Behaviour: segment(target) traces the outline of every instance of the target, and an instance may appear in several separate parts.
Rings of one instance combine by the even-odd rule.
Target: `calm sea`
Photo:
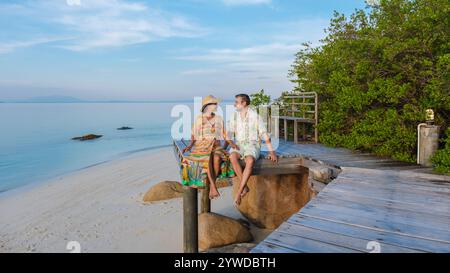
[[[174,119],[170,115],[171,110],[175,103],[0,103],[0,192],[2,192],[32,183],[46,180],[59,175],[118,157],[134,151],[169,145],[171,141],[170,129]],[[71,140],[72,137],[84,135],[90,133],[103,135],[103,137],[95,140],[82,142]],[[120,131],[116,128],[129,125],[133,130]]]

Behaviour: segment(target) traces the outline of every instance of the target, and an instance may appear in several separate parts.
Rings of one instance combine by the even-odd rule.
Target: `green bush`
[[[437,151],[435,155],[432,157],[432,161],[435,166],[435,170],[439,172],[444,173],[450,174],[450,126],[447,130],[446,134],[447,136],[444,140],[445,145],[443,149]]]
[[[348,18],[342,14],[336,13],[332,19],[320,46],[314,47],[307,43],[297,56],[289,75],[297,85],[294,91],[316,91],[319,95],[319,141],[328,145],[362,150],[409,162],[415,162],[417,145],[417,125],[425,120],[425,110],[431,107],[435,112],[435,123],[441,126],[441,132],[448,132],[450,111],[449,73],[450,69],[450,15],[450,2],[446,0],[381,0],[377,6],[368,7],[363,10],[357,10]],[[448,143],[434,157],[437,171],[450,169]]]

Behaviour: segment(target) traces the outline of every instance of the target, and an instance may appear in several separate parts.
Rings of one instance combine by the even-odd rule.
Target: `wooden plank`
[[[271,243],[264,241],[262,241],[254,248],[249,252],[252,253],[298,253],[302,251],[292,249],[277,245],[278,244]]]
[[[396,183],[398,184],[417,185],[421,187],[427,187],[440,190],[446,191],[450,190],[450,180],[443,179],[437,180],[434,175],[430,176],[423,176],[419,173],[407,174],[409,173],[399,172],[395,171],[395,173],[383,171],[375,170],[368,170],[360,171],[358,175],[351,174],[355,171],[350,172],[346,170],[345,172],[341,173],[339,179],[345,180],[352,179],[357,182],[368,182],[372,183],[376,180],[376,183],[383,183],[389,185],[393,184],[389,180],[384,178],[380,180],[380,174],[384,177],[390,177],[394,178]],[[361,176],[365,177],[362,181]]]
[[[420,251],[431,252],[450,252],[450,244],[444,242],[409,236],[395,232],[392,232],[379,229],[336,221],[333,221],[313,216],[308,216],[301,214],[297,214],[290,218],[289,218],[287,222],[329,232],[333,232],[369,241],[383,242],[392,245],[404,247]]]
[[[337,245],[343,247],[363,252],[369,252],[372,250],[367,248],[367,244],[372,240],[368,240],[359,238],[352,235],[346,235],[334,232],[325,231],[305,226],[295,223],[290,222],[286,222],[281,225],[276,231],[276,233],[283,233],[295,235],[305,238],[329,244]],[[401,252],[403,253],[424,252],[417,249],[412,249],[404,247],[394,245],[390,245],[386,243],[382,242],[378,242],[381,247],[382,253],[397,253]]]
[[[315,98],[315,96],[313,95],[300,95],[298,96],[284,96],[283,98],[288,99],[292,99],[307,98]]]
[[[343,190],[339,188],[331,188],[331,182],[326,188],[319,193],[319,195],[328,193],[331,194],[339,194],[347,196],[347,198],[352,198],[356,197],[369,198],[374,200],[378,200],[384,202],[394,202],[397,204],[401,204],[405,206],[409,206],[420,207],[429,211],[431,211],[442,214],[442,213],[448,215],[449,213],[448,206],[444,204],[445,205],[439,204],[438,206],[434,205],[430,205],[426,203],[420,202],[415,199],[411,200],[406,200],[392,199],[391,197],[387,196],[373,195],[369,193],[363,192],[351,192]]]
[[[398,220],[403,220],[407,223],[411,223],[412,218],[414,223],[417,222],[421,224],[420,226],[433,226],[433,228],[438,228],[444,231],[449,230],[450,226],[450,220],[445,218],[436,216],[431,213],[425,213],[402,209],[395,208],[388,203],[375,205],[373,204],[367,204],[355,202],[351,199],[337,198],[328,196],[317,196],[313,202],[322,209],[326,205],[334,206],[339,205],[335,209],[338,213],[343,208],[345,208],[360,211],[366,216],[383,217],[383,220],[385,215],[390,218],[394,218]]]
[[[427,203],[427,201],[421,200],[413,200],[409,202],[403,201],[391,196],[384,196],[370,195],[354,193],[349,193],[346,191],[340,191],[341,187],[332,187],[334,185],[329,185],[330,187],[327,187],[319,193],[318,198],[323,195],[325,200],[327,196],[328,197],[337,200],[334,202],[339,202],[343,199],[343,202],[349,202],[358,203],[358,199],[362,204],[368,204],[375,205],[377,201],[379,207],[383,206],[384,209],[390,210],[394,210],[395,207],[403,209],[405,214],[408,210],[412,213],[415,212],[429,215],[433,215],[434,212],[439,215],[448,215],[441,220],[446,222],[450,213],[450,207],[449,203],[439,203],[438,205]],[[370,202],[366,200],[373,200]],[[428,199],[432,199],[429,196]]]
[[[417,166],[409,163],[393,161],[391,162],[379,162],[374,164],[366,163],[351,162],[345,163],[347,162],[331,161],[335,164],[339,165],[343,167],[355,167],[373,169],[392,169],[397,169],[395,170],[405,169],[405,170],[412,167],[417,168]]]
[[[420,203],[427,204],[431,207],[436,207],[449,210],[448,197],[444,196],[423,194],[424,195],[417,194],[417,192],[413,192],[404,190],[398,190],[394,189],[392,190],[384,188],[379,188],[356,187],[352,185],[348,185],[344,183],[337,185],[334,180],[332,183],[328,184],[326,188],[330,190],[336,190],[342,192],[356,193],[370,197],[381,199],[395,200],[400,202],[413,203]]]
[[[334,198],[340,200],[348,200],[355,203],[365,204],[373,206],[382,207],[388,205],[395,209],[401,210],[412,211],[424,214],[428,214],[440,217],[444,222],[450,221],[450,214],[440,211],[434,210],[430,210],[430,207],[428,206],[416,203],[404,204],[406,203],[397,202],[394,200],[383,200],[371,198],[359,195],[355,195],[343,194],[337,191],[326,191],[328,192],[321,191],[317,198],[321,197],[328,198]]]
[[[287,120],[296,120],[300,122],[313,123],[315,123],[315,119],[310,119],[301,117],[287,116],[278,116],[279,119],[283,119],[286,123]]]
[[[407,179],[400,177],[393,178],[389,179],[384,179],[384,176],[377,179],[369,178],[357,178],[339,177],[338,183],[346,183],[346,184],[364,187],[372,187],[397,190],[403,190],[413,192],[429,194],[434,195],[443,195],[449,197],[450,201],[450,183],[448,186],[436,187],[436,185],[428,184],[424,181],[417,180],[411,179]]]
[[[450,243],[450,234],[448,230],[444,231],[430,226],[425,227],[413,219],[405,223],[405,221],[396,217],[390,217],[389,214],[382,214],[370,213],[342,207],[330,206],[322,204],[316,206],[311,204],[311,202],[301,209],[301,213],[307,215],[312,215],[321,217],[327,219],[366,226],[381,229],[388,231],[392,231],[419,237],[444,241]]]
[[[316,104],[315,103],[301,102],[299,103],[290,103],[288,104],[300,105],[311,106],[315,106]]]
[[[450,199],[450,183],[442,182],[434,184],[428,184],[426,180],[412,177],[401,176],[401,172],[394,176],[392,175],[384,174],[381,172],[375,176],[371,176],[367,174],[361,174],[361,177],[356,178],[354,177],[346,177],[344,172],[344,177],[339,177],[339,180],[335,180],[337,184],[343,183],[357,187],[384,189],[389,190],[389,189],[396,190],[403,190],[406,192],[430,194],[431,195],[444,196]]]
[[[252,175],[269,175],[290,174],[302,174],[300,173],[306,174],[309,172],[308,168],[304,167],[302,158],[279,158],[278,162],[274,162],[268,159],[260,159],[256,161],[253,168]],[[245,162],[241,159],[240,163],[243,168],[245,167]]]
[[[287,248],[295,250],[299,252],[318,253],[360,253],[361,251],[355,249],[344,247],[337,245],[309,239],[302,237],[298,235],[283,233],[275,231],[267,237],[264,241],[270,243],[278,245]]]

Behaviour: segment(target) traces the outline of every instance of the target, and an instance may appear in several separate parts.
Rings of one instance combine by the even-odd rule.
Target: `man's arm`
[[[267,145],[269,152],[269,159],[273,161],[273,162],[277,162],[278,160],[278,158],[271,142],[270,136],[267,130],[265,122],[263,120],[259,114],[258,115],[258,128],[261,139],[265,140],[264,141]]]
[[[263,136],[263,138],[265,142],[267,145],[269,152],[269,159],[273,161],[273,162],[277,162],[278,160],[278,158],[275,151],[274,151],[269,134],[267,133],[266,132]]]
[[[232,136],[236,133],[234,132],[235,126],[235,114],[233,114],[232,118],[227,123],[226,129],[225,127],[224,130],[225,142],[223,148],[226,150],[230,144],[231,148],[238,149],[238,147],[232,139]]]

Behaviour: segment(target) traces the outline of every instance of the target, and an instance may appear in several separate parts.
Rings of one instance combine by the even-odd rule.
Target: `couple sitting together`
[[[202,99],[202,113],[195,120],[192,130],[191,140],[187,147],[183,149],[183,158],[181,163],[182,183],[188,186],[199,188],[204,188],[208,182],[210,186],[209,198],[214,199],[220,195],[215,184],[217,177],[231,177],[236,176],[240,182],[238,191],[233,201],[237,206],[249,190],[247,182],[251,175],[254,164],[260,155],[262,139],[267,144],[269,152],[269,159],[276,162],[277,156],[272,146],[266,126],[257,112],[250,107],[250,97],[245,94],[235,95],[235,111],[226,128],[223,118],[216,113],[219,101],[213,96],[208,96]],[[240,160],[245,161],[245,169],[241,167]],[[231,147],[228,152],[228,145]]]

